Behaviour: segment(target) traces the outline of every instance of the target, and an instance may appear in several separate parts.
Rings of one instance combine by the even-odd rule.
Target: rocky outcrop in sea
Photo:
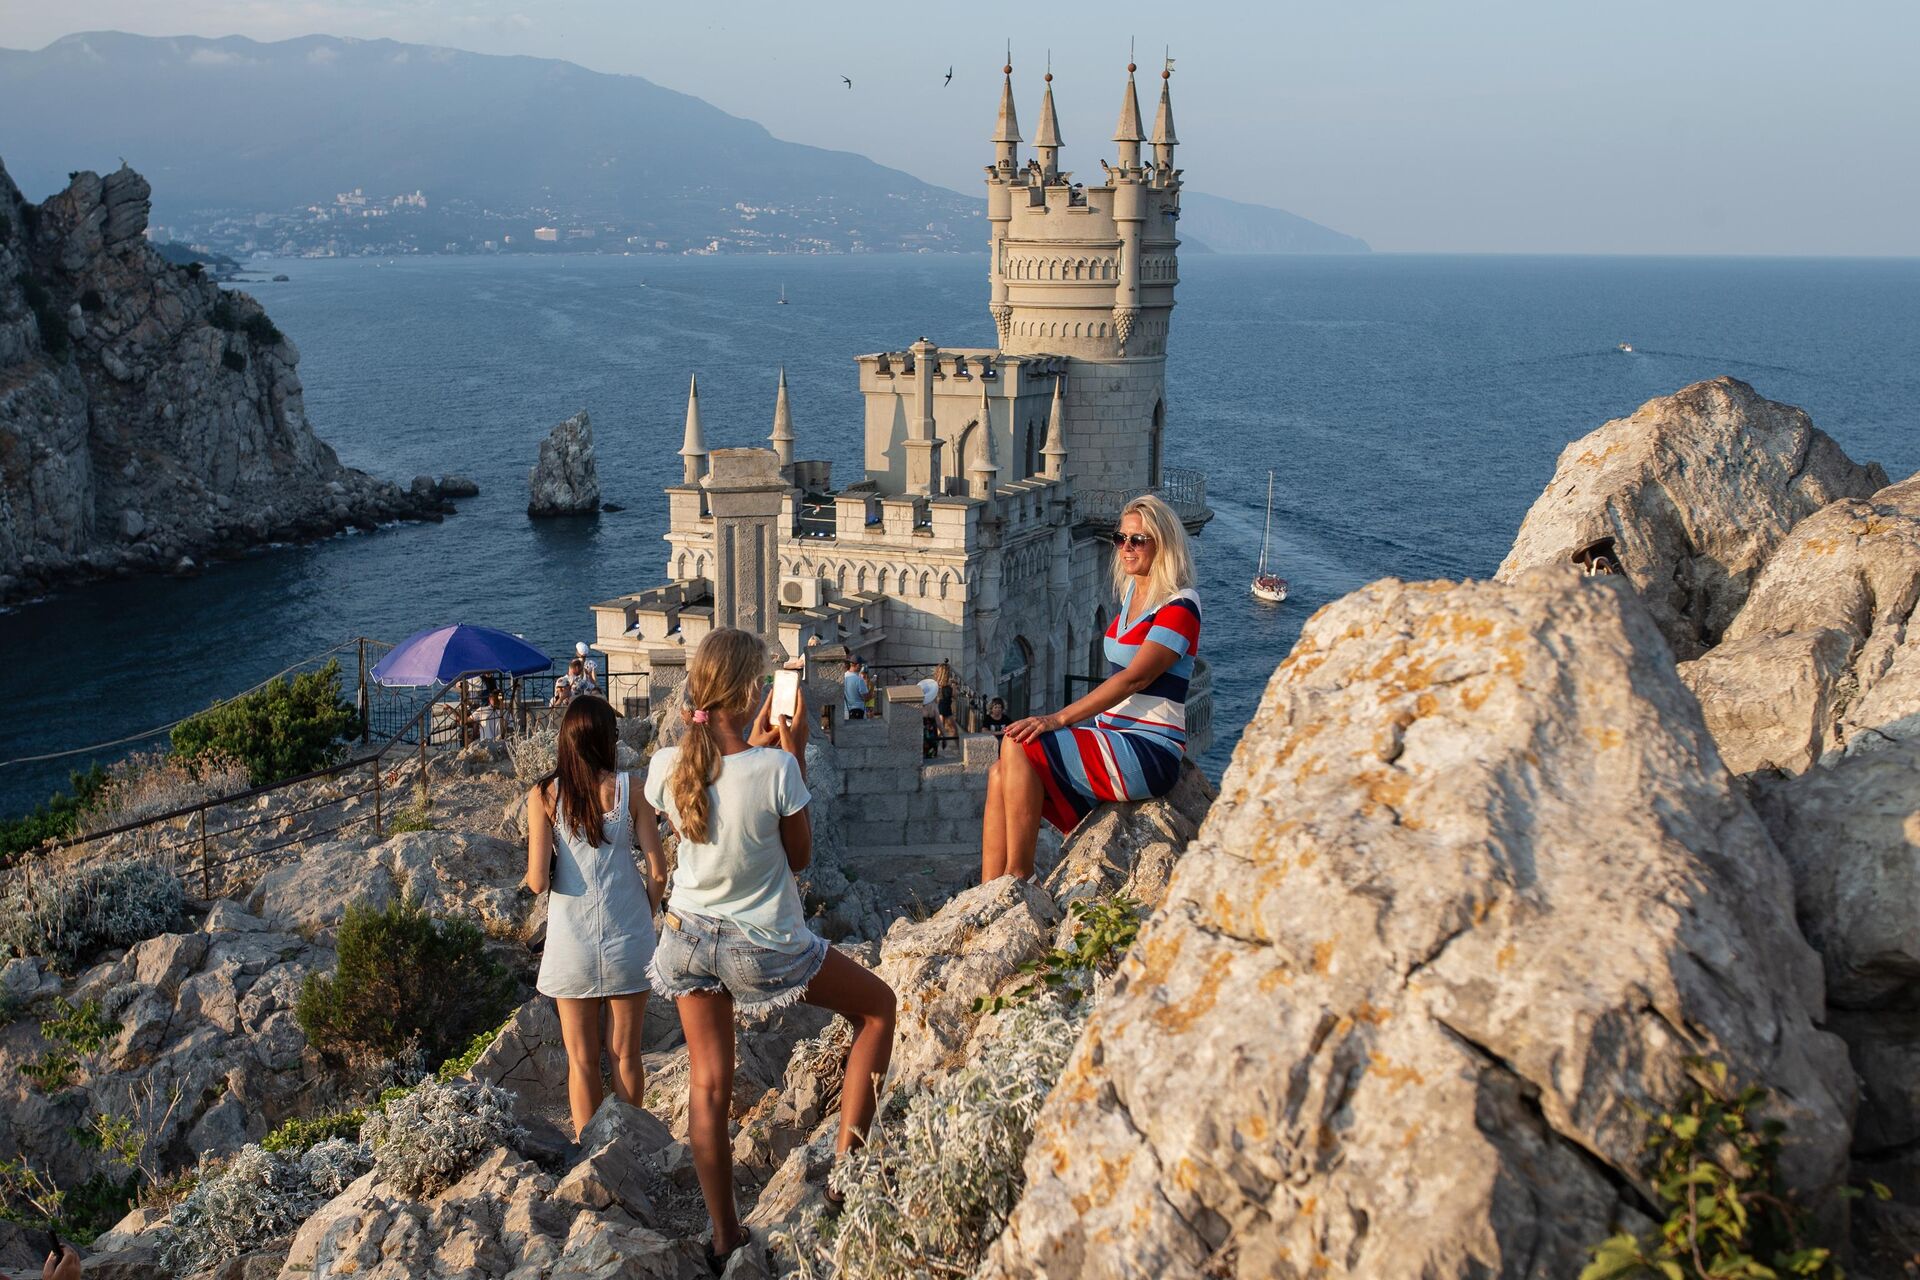
[[[600,492],[590,419],[587,410],[583,410],[553,426],[548,437],[541,441],[537,465],[529,473],[529,517],[545,517],[591,514],[600,509]]]
[[[332,448],[316,437],[305,415],[296,348],[250,295],[221,288],[195,268],[169,265],[145,239],[150,189],[146,180],[125,166],[110,175],[76,172],[65,190],[37,205],[27,201],[0,167],[0,601],[111,573],[186,570],[208,557],[233,554],[268,541],[303,539],[398,519],[436,519],[451,508],[438,495],[412,493],[341,464]]]

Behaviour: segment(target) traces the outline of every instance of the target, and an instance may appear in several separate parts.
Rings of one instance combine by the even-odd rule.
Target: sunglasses
[[[1119,548],[1131,546],[1135,548],[1143,548],[1153,545],[1154,539],[1149,535],[1138,533],[1131,534],[1115,533],[1112,540],[1114,545]]]

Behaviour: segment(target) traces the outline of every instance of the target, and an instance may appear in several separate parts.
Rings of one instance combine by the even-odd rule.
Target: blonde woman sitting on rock
[[[1114,537],[1113,586],[1121,605],[1103,641],[1110,674],[1102,684],[1058,713],[1025,718],[1007,726],[989,784],[983,827],[983,883],[1005,875],[1032,877],[1038,828],[1042,817],[1066,834],[1100,802],[1137,800],[1166,794],[1176,782],[1185,748],[1185,705],[1200,638],[1200,611],[1187,535],[1176,514],[1157,496],[1135,498],[1123,508]]]
[[[735,1057],[734,1009],[769,1010],[801,1000],[839,1013],[853,1025],[836,1151],[842,1153],[864,1140],[890,1060],[896,1004],[890,987],[807,929],[795,874],[808,866],[813,848],[804,755],[809,732],[804,695],[792,716],[773,717],[770,698],[756,706],[769,658],[760,640],[736,629],[709,633],[687,661],[685,735],[677,745],[657,751],[649,767],[644,796],[670,820],[681,839],[661,939],[649,973],[655,990],[675,999],[690,1055],[689,1136],[696,1170],[713,1225],[709,1259],[716,1275],[746,1238],[734,1205],[729,1120]]]

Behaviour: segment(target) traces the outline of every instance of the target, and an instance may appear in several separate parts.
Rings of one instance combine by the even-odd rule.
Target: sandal
[[[711,1273],[716,1277],[722,1276],[733,1256],[750,1243],[752,1239],[750,1229],[743,1227],[741,1237],[734,1247],[722,1254],[716,1254],[709,1245],[705,1252],[706,1263]]]

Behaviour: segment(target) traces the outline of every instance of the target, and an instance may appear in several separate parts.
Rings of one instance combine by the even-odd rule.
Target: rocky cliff
[[[1856,464],[1797,407],[1769,401],[1735,378],[1719,377],[1647,402],[1629,417],[1608,422],[1562,451],[1552,480],[1533,505],[1496,576],[1503,580],[1542,565],[1601,559],[1632,582],[1679,658],[1691,659],[1717,642],[1743,603],[1760,567],[1798,521],[1840,498],[1867,496],[1888,483],[1878,464]]]
[[[84,171],[42,205],[28,203],[0,167],[0,601],[107,573],[181,568],[183,559],[234,552],[270,539],[297,539],[398,518],[434,517],[447,508],[434,493],[411,493],[342,465],[333,450],[315,436],[304,411],[297,350],[250,295],[222,289],[193,268],[171,266],[145,240],[150,186],[125,166],[104,178]]]

